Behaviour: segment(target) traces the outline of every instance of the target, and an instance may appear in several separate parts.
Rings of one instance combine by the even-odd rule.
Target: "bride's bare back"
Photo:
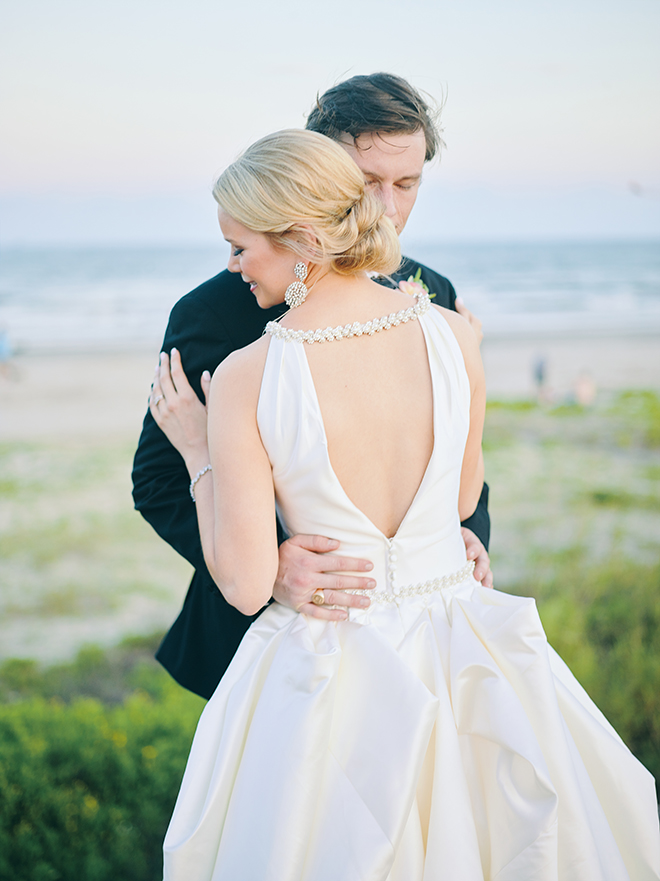
[[[340,483],[351,501],[389,538],[394,535],[412,502],[421,482],[433,449],[433,411],[431,379],[422,329],[416,320],[388,332],[382,332],[366,338],[352,338],[333,345],[309,346],[306,351],[325,427],[330,461]]]
[[[424,476],[433,448],[433,389],[423,330],[416,320],[374,334],[304,346],[323,419],[331,466],[348,497],[386,537],[394,536],[411,505]],[[222,491],[215,496],[215,546],[223,561],[223,569],[237,573],[236,594],[262,593],[257,584],[272,584],[277,567],[272,479],[269,463],[258,431],[256,415],[262,377],[270,340],[267,336],[231,356],[218,368],[212,384],[209,431],[214,471],[214,484]],[[309,330],[370,321],[414,305],[413,297],[379,285],[364,277],[334,278],[299,308],[286,314],[280,325],[291,330]],[[480,450],[483,413],[476,419],[473,412],[463,469],[459,510],[462,520],[474,511],[483,480]],[[483,379],[476,340],[468,324],[456,314],[443,310],[464,354],[476,411],[483,411]],[[273,539],[273,555],[254,555],[254,531],[266,533]]]
[[[394,536],[412,502],[422,480],[433,449],[433,410],[431,376],[423,333],[417,320],[369,336],[365,335],[323,344],[306,345],[305,350],[322,414],[332,467],[348,498],[387,536]],[[362,278],[353,280],[337,279],[334,289],[326,291],[315,301],[311,299],[307,307],[288,314],[282,323],[289,328],[302,329],[332,327],[357,321],[362,323],[413,306],[415,301],[408,295]]]

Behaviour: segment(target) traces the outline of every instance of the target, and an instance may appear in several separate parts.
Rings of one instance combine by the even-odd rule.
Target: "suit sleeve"
[[[190,478],[182,458],[147,411],[133,465],[133,496],[135,507],[160,536],[199,571],[206,569],[203,557],[196,513],[189,491]],[[173,307],[161,350],[168,352],[175,346],[180,352],[185,373],[198,396],[202,401],[201,374],[206,368],[212,373],[217,365],[232,351],[233,347],[224,333],[221,320],[208,306],[196,298],[185,297]]]
[[[484,483],[479,501],[475,510],[471,516],[461,523],[461,526],[469,529],[476,534],[487,550],[489,549],[490,529],[490,517],[488,511],[488,498],[489,490],[488,485]]]
[[[433,303],[456,311],[456,293],[451,281],[432,270],[422,266],[421,279],[429,289],[429,293],[433,295]]]

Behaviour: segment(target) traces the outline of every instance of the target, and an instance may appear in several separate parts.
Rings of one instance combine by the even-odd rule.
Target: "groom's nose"
[[[397,212],[397,208],[394,190],[392,186],[381,184],[378,190],[378,197],[384,205],[386,210],[386,215],[392,219],[396,218]]]
[[[385,207],[385,213],[387,217],[391,219],[398,233],[400,232],[401,220],[401,214],[397,200],[397,195],[393,185],[381,184],[378,188],[377,195],[379,199]]]

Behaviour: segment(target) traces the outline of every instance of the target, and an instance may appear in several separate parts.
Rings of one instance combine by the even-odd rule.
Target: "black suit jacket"
[[[161,537],[192,564],[195,570],[182,610],[160,646],[156,657],[181,685],[206,698],[210,697],[230,662],[244,634],[256,616],[245,616],[226,601],[211,578],[204,562],[195,509],[189,494],[189,475],[182,459],[147,412],[134,460],[133,475],[133,495],[135,506]],[[240,275],[225,270],[178,301],[171,313],[162,348],[167,353],[175,346],[180,352],[184,369],[192,386],[202,400],[201,375],[205,368],[212,372],[232,351],[250,344],[261,335],[266,322],[280,316],[287,307],[283,305],[262,311]],[[405,257],[399,271],[392,276],[394,282],[414,276],[421,267],[421,279],[435,296],[432,302],[455,309],[455,292],[449,280]],[[486,485],[474,515],[462,524],[473,530],[487,547],[490,526],[487,508],[487,489]]]

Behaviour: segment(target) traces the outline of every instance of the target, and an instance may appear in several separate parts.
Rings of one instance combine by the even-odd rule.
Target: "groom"
[[[164,539],[196,569],[181,612],[155,656],[181,685],[209,699],[254,617],[245,616],[227,603],[209,575],[203,559],[195,509],[189,494],[189,477],[183,461],[147,412],[134,462],[133,475],[135,507]],[[398,76],[381,73],[368,76],[356,76],[334,87],[319,98],[305,126],[339,141],[363,171],[367,185],[377,193],[400,234],[415,203],[425,162],[434,157],[442,143],[428,105],[411,85]],[[285,305],[261,311],[241,276],[225,270],[181,299],[172,310],[162,349],[167,352],[176,347],[193,388],[202,399],[200,378],[204,370],[212,371],[233,350],[246,346],[260,336],[266,323],[282,315]],[[357,597],[345,589],[374,587],[368,576],[341,575],[341,570],[368,573],[369,563],[333,555],[339,544],[325,537],[297,535],[281,542],[278,578],[272,594],[277,601],[320,617],[332,615],[326,607],[310,605],[311,591],[323,587],[331,603],[345,607],[357,604]],[[460,303],[449,280],[406,257],[393,277],[394,282],[415,277],[428,287],[435,303],[461,312],[481,339],[480,323]],[[485,485],[475,513],[462,524],[469,557],[476,559],[475,577],[486,585],[492,584],[487,553],[490,524],[487,509],[488,490]]]

